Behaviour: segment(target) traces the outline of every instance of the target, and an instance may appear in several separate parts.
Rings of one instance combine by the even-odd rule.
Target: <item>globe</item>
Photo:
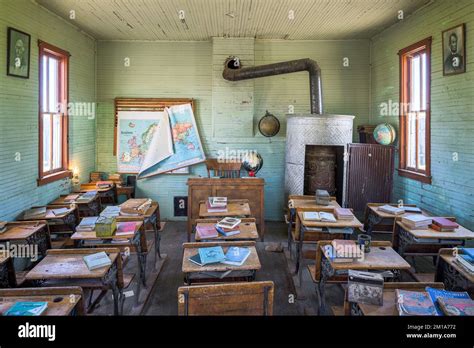
[[[395,141],[396,137],[396,133],[395,128],[391,125],[387,123],[385,123],[378,125],[374,130],[373,135],[376,142],[382,145],[389,145],[393,143]]]
[[[243,156],[242,161],[242,165],[244,168],[249,174],[249,176],[255,176],[258,171],[263,167],[263,160],[261,156],[261,155],[254,151],[250,151],[249,153]]]

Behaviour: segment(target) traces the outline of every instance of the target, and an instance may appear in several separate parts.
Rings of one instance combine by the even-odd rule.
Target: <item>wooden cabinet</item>
[[[394,147],[381,145],[369,144],[348,144],[347,186],[347,206],[351,208],[357,213],[362,213],[365,209],[368,203],[385,203],[391,202],[391,195],[393,183],[394,163]]]
[[[264,189],[265,181],[261,178],[190,178],[187,183],[188,187],[188,224],[187,228],[188,236],[190,242],[192,229],[195,220],[199,218],[199,202],[207,200],[211,196],[223,196],[229,199],[248,199],[252,216],[255,218],[260,238],[263,242],[265,227],[264,214]]]

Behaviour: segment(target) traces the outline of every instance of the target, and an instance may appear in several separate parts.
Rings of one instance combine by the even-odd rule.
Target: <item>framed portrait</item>
[[[446,76],[464,73],[466,70],[466,53],[465,24],[462,24],[446,30],[442,32],[443,66],[443,75]]]
[[[12,76],[29,79],[30,61],[30,54],[31,38],[29,34],[25,33],[14,28],[8,27],[7,38],[8,38],[7,49],[7,75]]]

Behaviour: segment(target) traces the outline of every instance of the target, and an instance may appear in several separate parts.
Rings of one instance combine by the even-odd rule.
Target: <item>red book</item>
[[[117,228],[116,235],[121,235],[132,234],[135,232],[136,224],[135,222],[118,222],[117,224]]]
[[[455,229],[459,227],[460,226],[456,223],[448,219],[441,217],[433,217],[432,220],[433,224],[443,228]]]
[[[197,226],[196,229],[196,233],[199,234],[199,235],[201,239],[214,238],[218,237],[218,233],[215,227],[213,226]]]

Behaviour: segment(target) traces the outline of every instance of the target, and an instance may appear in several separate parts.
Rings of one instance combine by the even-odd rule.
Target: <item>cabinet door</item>
[[[348,147],[347,186],[347,206],[357,212],[363,212],[367,203],[379,203],[390,202],[393,182],[394,160],[394,147],[375,144],[349,144]]]

